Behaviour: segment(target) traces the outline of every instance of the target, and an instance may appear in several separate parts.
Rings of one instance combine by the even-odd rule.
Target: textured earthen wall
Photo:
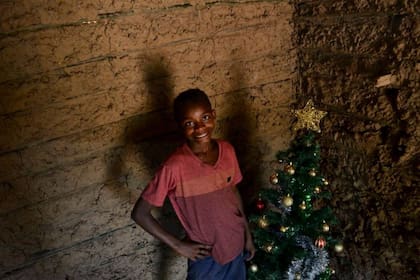
[[[331,189],[334,195],[334,208],[342,223],[346,250],[337,260],[339,265],[337,272],[338,279],[417,279],[419,272],[418,264],[419,178],[419,132],[418,119],[420,78],[419,49],[420,37],[419,14],[420,1],[391,1],[381,0],[335,1],[293,1],[296,9],[294,19],[296,25],[295,42],[298,47],[298,77],[297,91],[301,92],[300,103],[311,97],[318,107],[329,112],[323,123],[321,138],[325,173],[332,179]]]
[[[1,1],[0,44],[0,256],[0,278],[11,279],[185,279],[185,259],[176,256],[135,225],[129,217],[133,204],[159,164],[176,145],[175,127],[171,118],[170,105],[175,93],[191,87],[199,87],[208,92],[218,113],[218,136],[227,138],[235,144],[245,177],[244,191],[248,193],[267,178],[271,171],[268,164],[277,150],[285,148],[290,141],[289,124],[295,65],[295,55],[291,41],[293,7],[285,1],[29,1]],[[162,211],[161,218],[176,233],[181,234],[170,211]]]

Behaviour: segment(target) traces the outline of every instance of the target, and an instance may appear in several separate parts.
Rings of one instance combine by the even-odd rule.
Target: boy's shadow
[[[113,160],[109,165],[107,178],[120,178],[120,182],[123,180],[130,190],[130,207],[133,207],[135,202],[138,198],[141,190],[132,188],[139,185],[143,189],[159,167],[174,149],[180,144],[182,139],[177,134],[175,121],[173,120],[171,110],[171,98],[173,95],[173,83],[170,69],[165,60],[161,55],[151,55],[149,56],[140,58],[142,73],[142,77],[139,88],[146,84],[145,95],[146,95],[145,102],[153,111],[134,118],[129,123],[126,128],[124,148],[121,150],[117,160]],[[176,236],[181,237],[184,232],[175,214],[171,205],[166,201],[163,207],[157,211],[153,211],[153,215],[166,230]],[[159,272],[157,280],[164,280],[169,279],[169,267],[175,256],[174,252],[164,244],[160,244],[158,249],[160,256],[155,268]]]
[[[237,186],[241,194],[245,210],[248,213],[252,211],[252,205],[256,198],[259,189],[258,185],[261,180],[261,171],[259,167],[262,159],[262,153],[259,146],[261,144],[256,134],[255,120],[253,121],[252,108],[250,101],[251,94],[244,78],[246,76],[243,72],[240,65],[234,63],[230,68],[231,79],[230,84],[231,91],[234,91],[235,97],[234,102],[227,102],[229,115],[225,130],[225,137],[231,142],[235,149],[243,177],[242,182]],[[232,61],[239,61],[233,58]]]
[[[150,167],[154,172],[177,146],[183,141],[177,132],[176,124],[172,116],[172,101],[171,99],[174,95],[173,90],[174,86],[170,69],[162,56],[156,55],[147,58],[143,73],[144,81],[147,88],[147,93],[151,100],[151,104],[154,110],[163,110],[163,114],[154,119],[151,126],[156,126],[160,127],[159,134],[150,139],[145,139],[147,146],[142,150],[143,158],[150,161]],[[172,207],[167,198],[165,203],[159,211],[159,215],[156,217],[164,228],[170,233],[178,237],[182,237],[184,231],[178,220]],[[170,274],[169,269],[171,262],[176,256],[173,250],[169,248],[166,244],[161,243],[159,248],[160,252],[160,259],[158,263],[158,280],[165,280],[170,279]],[[143,131],[134,131],[134,137]]]

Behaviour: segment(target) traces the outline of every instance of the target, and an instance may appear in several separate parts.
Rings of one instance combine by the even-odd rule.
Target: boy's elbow
[[[131,219],[135,222],[140,225],[142,220],[142,216],[144,216],[144,214],[136,207],[132,210],[131,215]]]
[[[131,219],[138,224],[141,225],[147,215],[149,214],[150,210],[147,203],[145,203],[141,198],[135,205],[131,213]]]
[[[136,212],[134,208],[131,213],[131,219],[137,223],[139,222],[137,222],[138,218],[138,214],[137,216]]]

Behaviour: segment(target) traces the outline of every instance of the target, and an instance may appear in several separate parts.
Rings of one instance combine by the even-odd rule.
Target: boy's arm
[[[245,244],[245,248],[250,254],[250,256],[246,259],[247,261],[251,260],[254,256],[256,251],[252,238],[252,236],[245,213],[241,196],[236,186],[235,187],[234,185],[233,190],[236,195],[238,199],[239,205],[239,209],[245,221],[245,232],[246,236]]]
[[[131,216],[133,220],[145,230],[154,236],[161,241],[165,243],[173,249],[178,253],[192,260],[200,259],[210,254],[211,246],[206,245],[187,241],[183,241],[178,239],[166,231],[151,214],[151,211],[153,207],[150,203],[140,197],[136,203],[132,211]]]

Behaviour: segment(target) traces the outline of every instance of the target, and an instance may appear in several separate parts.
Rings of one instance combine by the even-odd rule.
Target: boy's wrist
[[[251,235],[251,232],[249,228],[247,226],[245,231],[247,235]]]
[[[183,241],[179,239],[175,238],[174,239],[173,243],[171,247],[176,251],[178,251],[182,246]]]

